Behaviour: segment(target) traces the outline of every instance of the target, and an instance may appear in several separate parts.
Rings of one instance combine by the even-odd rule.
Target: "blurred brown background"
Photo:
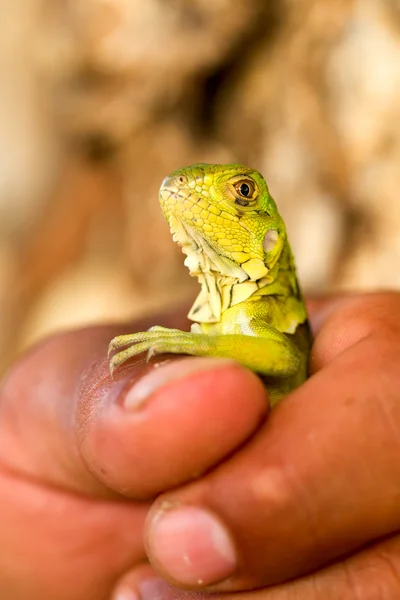
[[[304,289],[400,287],[400,27],[400,0],[84,0],[16,0],[2,5],[0,27],[0,363],[3,368],[19,350],[53,330],[137,316],[194,296],[197,288],[186,272],[180,250],[173,244],[157,203],[157,191],[163,176],[175,168],[195,162],[241,161],[262,170],[287,222]]]

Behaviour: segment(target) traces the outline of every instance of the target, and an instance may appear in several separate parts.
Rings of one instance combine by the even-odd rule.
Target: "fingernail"
[[[179,584],[194,586],[205,586],[217,583],[232,575],[236,569],[236,552],[230,536],[224,525],[212,514],[195,506],[164,511],[161,509],[159,513],[155,515],[149,529],[148,538],[148,553],[155,566],[171,579]]]
[[[124,586],[117,590],[117,592],[113,596],[112,600],[142,600],[138,593],[131,588],[125,585]]]
[[[171,598],[171,589],[165,581],[160,578],[153,578],[139,582],[140,594],[140,600],[164,600],[164,598]]]
[[[236,364],[234,361],[222,358],[189,358],[180,360],[172,361],[155,368],[138,381],[127,394],[124,400],[124,404],[127,409],[134,410],[140,408],[152,394],[153,394],[160,388],[171,382],[183,379],[193,374],[206,371],[210,371]]]

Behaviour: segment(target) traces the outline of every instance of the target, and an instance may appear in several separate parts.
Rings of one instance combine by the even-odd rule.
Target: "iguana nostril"
[[[170,175],[166,177],[165,177],[163,181],[162,180],[161,190],[166,189],[176,189],[182,186],[183,185],[187,184],[187,178],[184,176],[180,175]]]

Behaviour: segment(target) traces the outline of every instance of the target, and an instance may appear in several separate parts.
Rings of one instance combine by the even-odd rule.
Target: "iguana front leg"
[[[145,332],[119,336],[112,340],[109,347],[109,354],[113,354],[110,362],[111,372],[131,358],[144,352],[148,352],[148,357],[165,353],[185,354],[204,357],[223,357],[233,359],[249,369],[265,376],[288,377],[295,375],[301,366],[301,356],[295,345],[283,334],[273,327],[263,323],[258,329],[257,336],[238,334],[220,334],[212,335],[188,332],[156,326]]]

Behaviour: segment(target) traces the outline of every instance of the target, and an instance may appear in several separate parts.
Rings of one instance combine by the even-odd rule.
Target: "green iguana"
[[[112,372],[130,358],[147,351],[149,356],[162,353],[173,353],[212,357],[229,357],[262,376],[268,388],[271,404],[275,403],[306,379],[311,338],[306,310],[297,280],[294,262],[284,223],[270,194],[265,180],[259,172],[239,164],[218,165],[196,164],[175,171],[163,180],[159,196],[162,209],[171,229],[173,237],[187,256],[185,262],[192,276],[196,276],[201,284],[201,290],[188,315],[194,323],[188,332],[156,326],[145,332],[118,336],[111,341],[109,350],[112,355],[110,366]]]

